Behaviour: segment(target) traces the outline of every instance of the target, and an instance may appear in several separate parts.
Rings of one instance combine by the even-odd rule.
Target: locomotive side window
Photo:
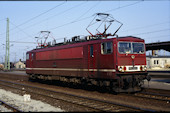
[[[31,57],[32,55],[32,60],[34,58],[34,54],[32,53]]]
[[[26,60],[29,60],[29,53],[27,53],[26,56]]]
[[[106,43],[102,43],[101,46],[101,53],[104,54],[108,54],[112,53],[113,49],[112,48],[112,42],[104,42]]]
[[[93,46],[90,46],[90,56],[93,57]]]

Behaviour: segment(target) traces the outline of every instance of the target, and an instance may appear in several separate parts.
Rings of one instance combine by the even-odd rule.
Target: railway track
[[[14,106],[7,103],[1,100],[0,101],[0,105],[5,107],[6,108],[11,110],[11,112],[24,112],[20,110]]]
[[[162,93],[159,92],[161,91],[159,88],[160,91],[156,92],[156,90],[159,90],[157,89],[148,89],[141,92],[139,92],[132,94],[121,94],[123,95],[132,96],[138,98],[144,98],[153,100],[164,101],[168,103],[170,102],[170,92]],[[154,90],[154,92],[153,92],[149,90]],[[162,92],[164,91],[163,89]]]
[[[142,92],[138,93],[135,93],[133,96],[141,97],[144,98],[157,100],[161,101],[165,101],[170,102],[170,94],[162,94],[147,92]]]
[[[38,96],[42,98],[45,98],[43,97],[50,99],[54,102],[55,101],[63,101],[67,103],[73,104],[90,109],[92,111],[97,111],[114,112],[131,111],[155,111],[151,109],[144,109],[137,107],[132,106],[118,103],[111,101],[102,100],[94,98],[86,97],[78,95],[70,94],[68,93],[58,92],[46,89],[33,86],[31,86],[19,83],[12,82],[10,81],[0,80],[0,85],[3,86],[8,87],[13,89],[18,90],[22,92],[31,94],[31,97]]]

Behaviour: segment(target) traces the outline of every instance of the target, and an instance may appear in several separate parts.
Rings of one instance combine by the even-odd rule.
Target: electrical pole
[[[24,60],[24,51],[23,53],[23,62]]]
[[[10,50],[9,45],[9,18],[7,18],[7,23],[6,36],[6,50],[5,63],[5,70],[10,70],[10,61],[9,57],[10,53],[9,55],[9,48]]]

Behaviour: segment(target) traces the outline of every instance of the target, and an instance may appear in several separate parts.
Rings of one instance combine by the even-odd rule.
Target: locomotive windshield
[[[143,54],[144,52],[144,44],[143,43],[133,42],[119,42],[118,47],[119,53],[124,54]]]

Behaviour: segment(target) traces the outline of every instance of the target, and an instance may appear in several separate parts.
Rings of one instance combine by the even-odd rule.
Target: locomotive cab
[[[141,86],[143,85],[143,80],[147,78],[147,71],[146,58],[145,45],[144,40],[136,37],[128,36],[130,37],[126,37],[118,38],[117,41],[117,48],[116,65],[116,76],[117,74],[120,89],[124,90],[129,89],[127,90],[131,90],[131,89],[136,91],[141,90]]]

